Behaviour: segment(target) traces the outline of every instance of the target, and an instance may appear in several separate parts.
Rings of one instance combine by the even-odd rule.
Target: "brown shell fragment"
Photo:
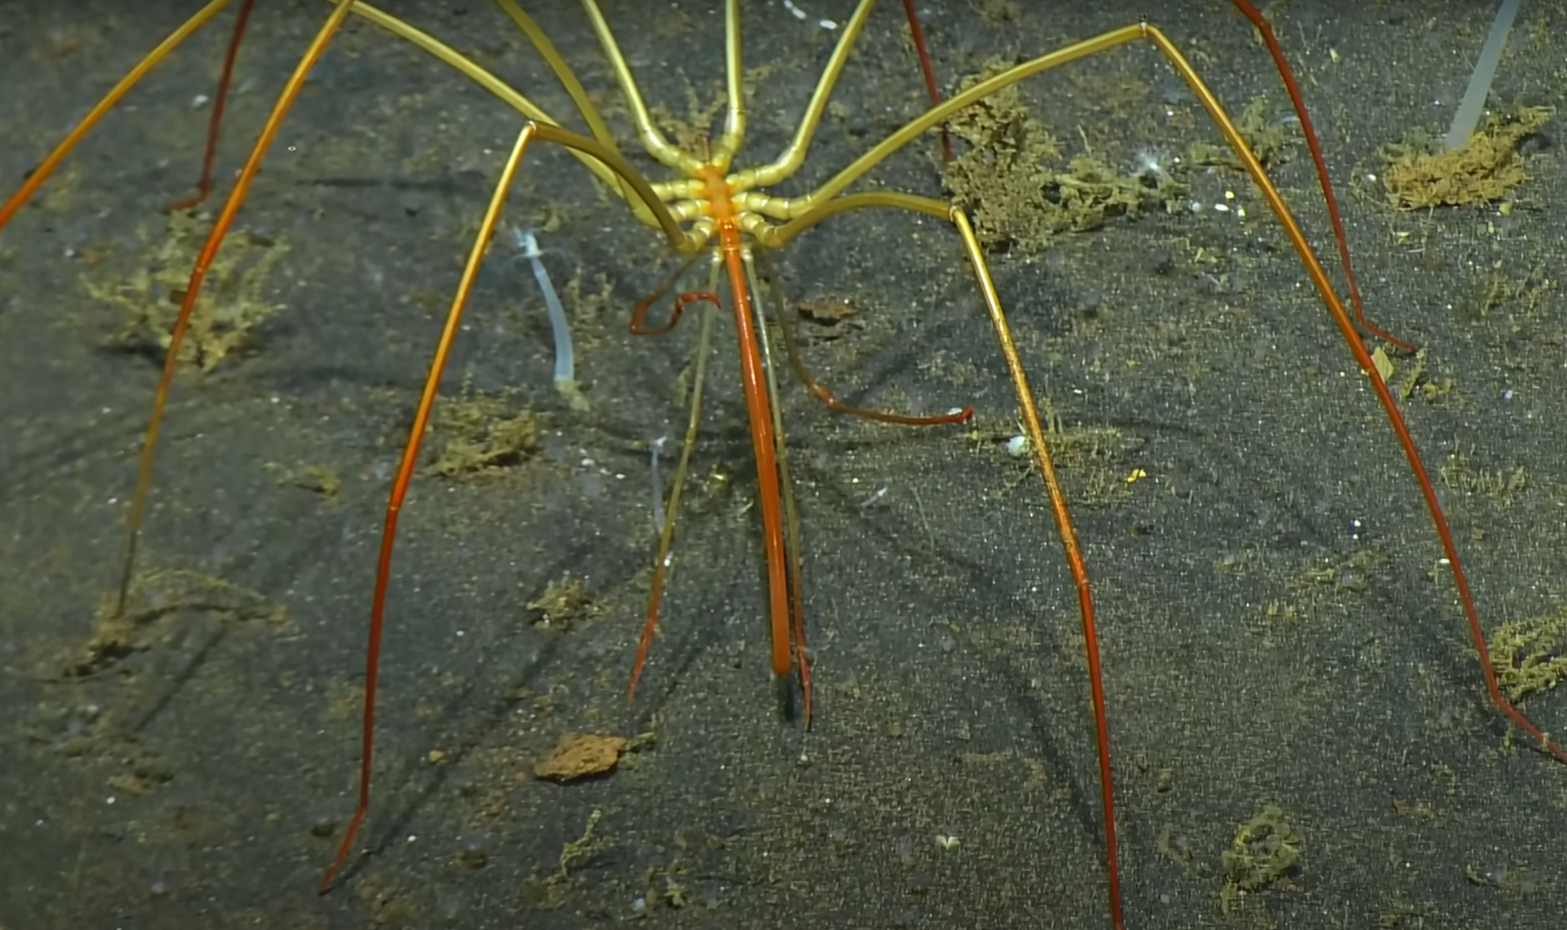
[[[536,778],[563,783],[569,783],[585,778],[613,772],[628,741],[624,738],[598,734],[568,734],[563,735],[550,755],[533,767]]]

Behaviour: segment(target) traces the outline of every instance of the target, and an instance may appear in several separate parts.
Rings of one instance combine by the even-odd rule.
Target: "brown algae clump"
[[[1077,155],[1061,170],[1062,146],[1030,113],[1013,85],[961,110],[949,121],[949,130],[969,146],[966,151],[943,168],[943,185],[957,204],[969,212],[980,241],[986,245],[1033,253],[1042,250],[1054,235],[1067,230],[1082,231],[1098,228],[1109,214],[1134,214],[1144,206],[1161,205],[1168,209],[1185,191],[1165,174],[1123,175],[1090,154]],[[1009,69],[1007,62],[991,58],[980,71],[961,82],[960,91]]]
[[[1553,688],[1567,677],[1567,608],[1560,608],[1554,614],[1503,623],[1492,635],[1489,647],[1497,671],[1498,683],[1510,702],[1516,703],[1532,694]]]
[[[547,629],[560,631],[567,629],[578,621],[591,615],[594,611],[594,605],[587,595],[582,581],[568,576],[549,582],[541,596],[525,605],[525,609],[535,616],[534,625]]]
[[[267,300],[274,265],[290,250],[287,243],[247,231],[237,231],[229,235],[207,272],[206,284],[192,313],[180,352],[180,362],[196,364],[204,373],[214,370],[231,355],[245,355],[255,350],[254,329],[282,307]],[[153,252],[150,261],[135,268],[125,280],[109,283],[83,280],[91,297],[118,307],[126,314],[125,323],[109,341],[112,346],[164,361],[193,266],[207,236],[206,221],[186,212],[170,213],[166,237],[155,247],[146,228],[138,232],[145,250]]]
[[[1239,829],[1230,849],[1221,854],[1225,878],[1220,894],[1221,910],[1227,915],[1244,894],[1274,884],[1290,888],[1289,875],[1298,867],[1303,847],[1302,837],[1286,820],[1282,810],[1274,805],[1268,805]]]
[[[492,476],[523,463],[539,450],[540,422],[538,416],[527,410],[518,411],[507,397],[480,394],[465,388],[462,396],[437,404],[430,429],[435,452],[423,472],[428,475],[459,479]]]
[[[1491,116],[1484,131],[1474,134],[1463,148],[1435,152],[1427,140],[1418,139],[1382,146],[1381,153],[1387,164],[1382,179],[1392,205],[1400,209],[1414,210],[1442,206],[1460,206],[1503,201],[1508,193],[1527,179],[1518,145],[1539,130],[1553,114],[1550,107],[1518,107]]]
[[[1269,117],[1269,102],[1264,94],[1253,99],[1234,121],[1235,127],[1258,162],[1265,167],[1271,167],[1283,157],[1289,145],[1286,128],[1292,120],[1276,120]],[[1247,170],[1244,161],[1230,146],[1198,141],[1190,144],[1187,150],[1187,161],[1192,166],[1222,167],[1241,172]]]

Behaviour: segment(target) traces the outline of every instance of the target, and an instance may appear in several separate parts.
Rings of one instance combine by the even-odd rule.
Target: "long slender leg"
[[[799,199],[806,204],[767,238],[768,244],[781,244],[838,211],[882,204],[931,213],[925,198],[883,192],[842,195],[843,190],[892,153],[959,110],[1025,78],[1066,63],[1140,39],[1153,43],[1177,70],[1218,127],[1275,214],[1354,359],[1369,380],[1410,467],[1447,558],[1490,700],[1501,712],[1558,760],[1567,764],[1567,752],[1524,715],[1501,691],[1469,584],[1449,525],[1418,449],[1400,411],[1356,329],[1355,324],[1293,214],[1210,89],[1175,46],[1160,30],[1144,22],[1100,35],[1031,60],[977,84],[897,130],[811,194]]]
[[[186,39],[204,26],[233,0],[213,0],[190,18],[150,52],[131,70],[110,91],[29,175],[22,186],[0,207],[0,230],[4,227],[21,207],[27,203],[70,153],[110,110],[155,67]]]
[[[178,316],[170,334],[170,340],[139,462],[137,484],[129,516],[126,558],[117,600],[117,615],[124,611],[134,571],[135,557],[161,424],[180,354],[180,348],[207,273],[253,182],[267,151],[312,67],[320,58],[350,11],[352,0],[339,0],[333,14],[320,29],[282,91],[200,253],[191,274]]]
[[[747,283],[752,294],[757,296],[752,305],[757,341],[761,354],[772,411],[774,444],[782,494],[784,539],[788,568],[792,622],[791,637],[803,700],[803,716],[808,726],[813,718],[813,704],[810,665],[806,641],[803,602],[803,567],[801,529],[790,470],[780,397],[763,308],[761,302],[752,253],[748,251],[743,254]],[[780,686],[787,688],[787,683],[780,681]]]
[[[942,99],[931,59],[929,55],[924,29],[916,8],[915,0],[902,0],[911,34],[918,56],[928,95],[933,105],[940,105]],[[944,162],[951,162],[954,157],[950,134],[946,123],[942,123],[940,127],[941,150]]]
[[[953,207],[950,216],[963,241],[964,248],[977,279],[1020,404],[1023,424],[1029,436],[1037,465],[1051,503],[1066,557],[1077,589],[1085,643],[1097,744],[1102,808],[1104,819],[1110,909],[1114,927],[1123,930],[1123,923],[1110,744],[1097,632],[1089,579],[1065,497],[1056,474],[1032,394],[998,296],[973,229],[962,209]]]
[[[170,204],[166,207],[166,211],[173,212],[191,209],[204,202],[212,191],[218,141],[220,130],[232,79],[233,69],[255,0],[243,0],[226,53],[218,85],[213,98],[213,106],[204,155],[202,172],[194,195]]]
[[[1344,226],[1316,132],[1294,76],[1268,20],[1249,0],[1232,0],[1237,9],[1254,25],[1266,45],[1289,95],[1305,136],[1319,179],[1319,184],[1325,200],[1350,292],[1354,314],[1361,327],[1381,339],[1408,352],[1417,351],[1416,345],[1396,337],[1372,323],[1365,316],[1361,294],[1351,260]]]
[[[318,892],[325,893],[347,861],[369,808],[373,758],[376,697],[385,605],[399,515],[411,480],[445,367],[473,285],[523,154],[539,129],[531,121],[524,126],[506,162],[476,236],[435,351],[414,420],[389,497],[380,547],[366,655],[366,673],[359,791],[356,810],[333,861],[320,880]]]
[[[693,375],[689,418],[681,453],[672,483],[660,536],[649,597],[648,610],[627,691],[628,701],[634,700],[641,674],[644,668],[652,639],[656,631],[662,593],[671,567],[671,553],[674,533],[690,459],[694,451],[700,427],[700,419],[714,318],[719,305],[716,295],[718,267],[715,263],[706,294],[695,295],[686,303],[702,302],[708,305],[704,311]]]

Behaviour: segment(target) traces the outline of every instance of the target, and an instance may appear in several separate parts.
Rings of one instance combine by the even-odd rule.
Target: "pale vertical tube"
[[[1479,122],[1493,80],[1519,5],[1519,0],[1502,0],[1501,4],[1453,122],[1444,142],[1446,150],[1456,150],[1467,145]]]
[[[530,261],[536,282],[544,297],[555,343],[555,360],[554,379],[557,387],[566,390],[574,384],[574,359],[572,341],[569,326],[563,307],[541,258],[541,253],[534,233],[530,230],[518,232],[518,239],[523,251],[523,256]]]

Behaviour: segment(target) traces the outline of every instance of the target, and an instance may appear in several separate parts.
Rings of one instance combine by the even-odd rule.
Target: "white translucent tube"
[[[664,504],[664,486],[661,474],[660,462],[662,450],[668,440],[668,436],[661,436],[650,443],[650,461],[652,480],[652,511],[655,532],[662,533],[666,522],[666,512]]]
[[[517,230],[516,235],[517,246],[522,249],[522,256],[530,261],[536,281],[544,297],[555,343],[555,362],[554,379],[557,389],[564,393],[574,393],[576,389],[574,374],[574,355],[570,329],[563,307],[541,258],[542,253],[532,230]]]
[[[1467,145],[1480,120],[1488,94],[1519,5],[1519,0],[1502,0],[1501,4],[1463,98],[1444,143],[1446,150],[1456,150]]]

